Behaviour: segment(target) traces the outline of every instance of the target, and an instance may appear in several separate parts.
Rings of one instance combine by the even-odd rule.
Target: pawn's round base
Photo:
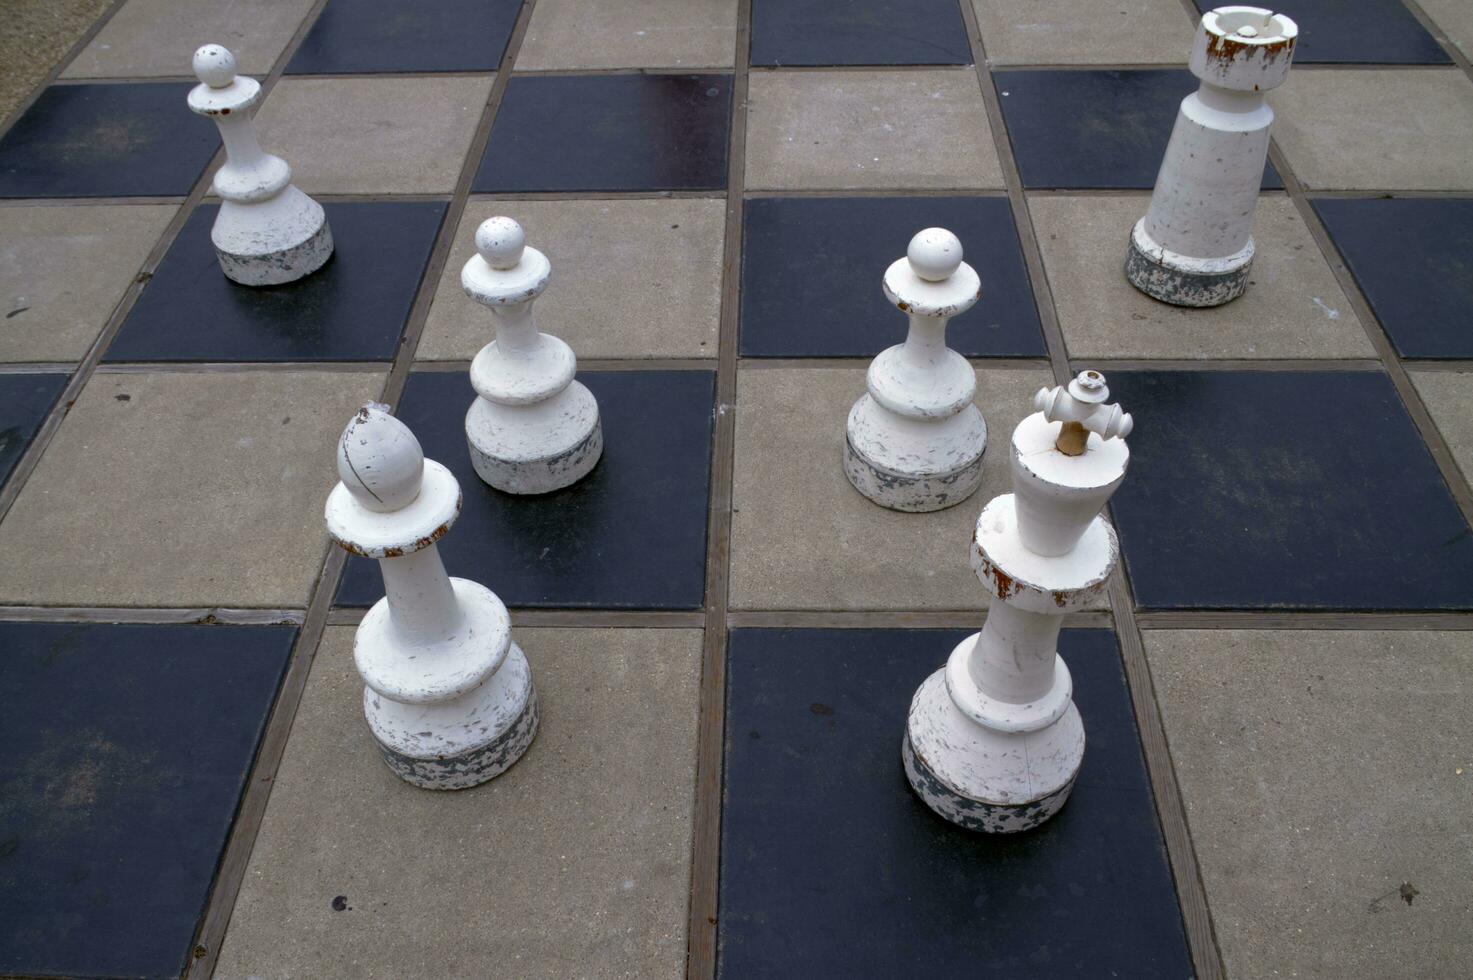
[[[866,458],[847,438],[844,453],[844,470],[850,482],[861,494],[883,507],[904,512],[932,512],[952,507],[964,501],[980,486],[982,475],[982,455],[949,473],[913,476],[893,472]]]
[[[500,491],[521,495],[543,494],[566,487],[585,477],[599,462],[603,448],[601,419],[594,396],[576,380],[553,399],[535,406],[536,416],[525,415],[522,406],[501,406],[478,397],[467,413],[466,428],[469,451],[474,468],[482,480]]]
[[[234,282],[248,286],[278,285],[298,280],[320,269],[333,254],[334,242],[325,213],[319,204],[293,186],[289,186],[272,200],[252,203],[223,202],[212,231],[212,242],[223,273]]]
[[[1082,763],[1085,741],[1082,722],[1072,701],[1056,721],[1036,731],[1001,731],[978,723],[959,709],[948,692],[944,668],[930,675],[916,692],[909,710],[901,757],[910,786],[927,806],[949,822],[970,830],[1001,834],[1021,832],[1037,827],[1058,812],[1069,797]]]
[[[988,431],[979,409],[970,404],[950,418],[921,420],[901,417],[885,409],[868,393],[857,400],[847,419],[843,462],[845,474],[857,491],[880,506],[903,512],[930,512],[952,507],[967,499],[980,485]]]
[[[484,737],[458,752],[423,756],[406,754],[375,730],[374,735],[384,761],[399,778],[423,789],[452,790],[468,788],[491,780],[511,767],[529,748],[537,732],[539,720],[537,700],[529,666],[524,654],[514,642],[499,670],[480,687],[457,700],[455,706],[435,706],[436,719],[426,725],[445,724],[447,709],[456,715],[455,728],[461,732],[484,729]],[[384,707],[385,698],[365,688],[365,711],[371,730],[375,728],[375,709]],[[514,713],[504,713],[506,720],[497,725],[495,705],[506,701],[515,706]],[[398,711],[411,710],[416,706],[401,706]]]
[[[1138,223],[1131,236],[1125,266],[1126,277],[1137,289],[1157,300],[1177,306],[1203,308],[1223,305],[1243,294],[1247,287],[1254,251],[1252,242],[1238,254],[1224,259],[1190,259],[1165,250],[1142,244],[1141,237],[1144,233]]]

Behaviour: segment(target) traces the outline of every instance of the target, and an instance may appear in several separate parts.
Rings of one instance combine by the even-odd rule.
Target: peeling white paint
[[[254,113],[260,97],[260,86],[254,79],[237,76],[234,56],[220,44],[205,44],[194,53],[193,66],[200,83],[187,95],[190,110],[215,120],[228,157],[213,179],[213,189],[223,200],[210,234],[223,272],[231,280],[248,286],[273,285],[296,281],[317,270],[332,256],[334,245],[323,207],[291,184],[291,169],[284,160],[261,150],[254,128]]]
[[[575,380],[576,356],[564,341],[539,331],[532,315],[533,303],[550,281],[551,265],[542,252],[526,245],[522,226],[508,217],[494,217],[482,223],[475,236],[478,253],[463,266],[461,281],[466,295],[491,309],[498,334],[473,360],[469,376],[478,396],[467,413],[465,424],[470,454],[477,473],[490,485],[511,494],[540,494],[571,485],[592,470],[602,455],[603,441],[600,414],[592,392]]]

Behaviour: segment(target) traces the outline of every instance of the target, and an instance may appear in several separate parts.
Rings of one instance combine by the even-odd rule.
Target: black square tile
[[[972,63],[969,41],[959,5],[953,0],[753,0],[750,63],[757,66],[915,65],[964,65]]]
[[[176,978],[183,970],[234,815],[297,631],[290,627],[190,626],[0,623],[0,696],[6,707],[0,742],[0,920],[0,974]]]
[[[1377,317],[1400,354],[1409,358],[1448,359],[1473,358],[1473,223],[1473,199],[1396,199],[1320,199],[1312,202]]]
[[[34,374],[0,374],[0,487],[4,484],[16,464],[25,452],[70,377],[65,374],[38,373]]]
[[[496,491],[481,481],[469,460],[463,417],[476,396],[465,371],[412,373],[396,413],[417,435],[427,456],[450,468],[460,484],[464,504],[459,519],[439,545],[448,573],[481,582],[510,606],[652,609],[694,609],[703,603],[714,373],[703,371],[580,372],[578,378],[598,399],[605,439],[603,456],[593,471],[573,486],[546,495],[518,496]],[[377,562],[351,557],[336,598],[341,606],[369,606],[385,595]]]
[[[1182,925],[1114,638],[1108,631],[1066,630],[1059,645],[1074,678],[1074,697],[1088,734],[1083,769],[1061,813],[1035,830],[1015,835],[984,835],[959,829],[933,814],[911,791],[899,760],[907,710],[916,687],[942,664],[965,630],[734,630],[729,645],[718,955],[719,976],[894,977],[915,975],[919,963],[935,977],[1186,977],[1192,975]]]
[[[1130,471],[1112,503],[1128,571],[1140,606],[1155,609],[1265,609],[1426,610],[1473,608],[1473,536],[1387,376],[1378,372],[1163,371],[1110,373],[1111,394],[1135,419]]]
[[[717,190],[726,187],[731,87],[730,75],[613,74],[603,75],[515,77],[510,80],[472,189],[476,192]]]
[[[1448,64],[1452,61],[1400,0],[1295,0],[1292,7],[1281,10],[1295,21],[1299,29],[1294,55],[1295,64],[1323,63],[1368,64]],[[1195,0],[1198,10],[1204,12],[1222,4],[1216,0]]]
[[[947,330],[948,345],[968,357],[1040,357],[1046,355],[1030,283],[1008,201],[999,197],[921,198],[758,198],[747,200],[743,247],[740,349],[744,357],[870,357],[905,338],[908,320],[885,299],[880,282],[889,263],[905,255],[911,237],[923,228],[940,225],[959,235],[966,258],[982,278],[982,297],[975,307],[951,321]]]
[[[334,241],[334,255],[325,266],[303,280],[278,286],[247,287],[225,278],[209,239],[218,206],[202,206],[193,212],[105,354],[108,361],[367,361],[392,359],[447,207],[441,202],[375,202],[371,203],[330,203],[325,206]]]
[[[220,140],[213,124],[189,111],[185,97],[192,86],[180,83],[54,85],[46,89],[0,141],[0,198],[166,196],[184,196],[190,191],[218,147]]]
[[[1185,69],[1153,69],[1149,70],[1043,70],[993,72],[993,77],[1024,186],[1030,188],[1152,189],[1183,98],[1197,89],[1200,82]],[[1263,189],[1281,189],[1283,185],[1272,165],[1266,162]]]
[[[432,3],[406,4],[398,0],[329,0],[286,69],[291,73],[332,73],[490,71],[498,68],[521,6],[521,0],[436,0]]]

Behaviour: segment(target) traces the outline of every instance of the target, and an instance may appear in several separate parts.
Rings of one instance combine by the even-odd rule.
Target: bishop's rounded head
[[[947,279],[957,270],[963,259],[962,245],[956,235],[945,229],[934,227],[919,231],[910,241],[907,253],[909,264],[915,275],[924,280],[933,282]]]
[[[481,223],[476,232],[475,241],[477,249],[483,259],[494,269],[504,271],[515,268],[520,262],[525,248],[525,234],[520,224],[508,216],[495,216]]]
[[[388,413],[388,406],[369,401],[360,409],[346,427],[340,440],[337,463],[340,478],[359,505],[369,510],[383,512],[398,510],[413,502],[419,494],[423,478],[425,457],[417,438],[403,422]]]
[[[226,88],[236,79],[236,60],[232,53],[222,45],[214,44],[206,44],[197,49],[193,57],[193,69],[199,80],[212,88]]]

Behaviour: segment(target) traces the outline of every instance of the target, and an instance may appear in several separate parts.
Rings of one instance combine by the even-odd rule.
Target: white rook
[[[285,161],[262,150],[255,134],[253,117],[260,95],[260,86],[253,78],[237,76],[234,56],[221,45],[207,44],[195,51],[192,65],[200,82],[187,96],[191,110],[216,121],[228,158],[213,179],[213,190],[223,200],[210,234],[223,272],[232,281],[251,286],[282,284],[300,279],[321,267],[333,254],[333,241],[323,208],[291,183],[291,169]]]
[[[1123,437],[1131,431],[1132,417],[1110,404],[1103,375],[1085,370],[1065,388],[1042,389],[1034,398],[1035,413],[1024,419],[1013,433],[1011,464],[1014,492],[994,498],[980,513],[971,548],[971,564],[990,597],[985,627],[956,646],[944,667],[925,680],[912,698],[902,750],[904,769],[915,792],[937,813],[960,826],[994,834],[1031,829],[1057,812],[1071,791],[1083,759],[1086,733],[1072,699],[1072,678],[1056,647],[1064,615],[1082,607],[1103,591],[1119,557],[1115,532],[1099,513],[1124,478],[1129,456]]]
[[[949,319],[973,307],[980,295],[980,280],[974,269],[963,261],[961,242],[946,229],[930,228],[917,233],[909,244],[907,256],[892,263],[884,274],[883,287],[887,299],[910,317],[906,342],[886,349],[873,360],[867,372],[867,393],[856,402],[847,418],[844,466],[847,477],[859,492],[884,507],[909,512],[936,511],[962,502],[979,486],[988,430],[980,410],[973,403],[976,384],[973,370],[964,357],[946,346],[945,331]]]
[[[470,368],[470,380],[478,396],[468,411],[465,423],[471,459],[479,476],[494,488],[517,495],[546,493],[572,484],[592,470],[602,454],[603,440],[599,410],[593,394],[575,379],[576,357],[566,342],[538,330],[531,311],[535,299],[544,291],[551,276],[550,262],[540,251],[526,245],[522,226],[508,217],[494,217],[480,224],[475,237],[478,253],[463,266],[461,281],[466,295],[491,309],[496,323],[496,337],[477,354]]]
[[[1188,65],[1201,82],[1199,90],[1183,99],[1146,215],[1133,227],[1126,264],[1127,277],[1137,288],[1157,299],[1180,306],[1209,307],[1226,303],[1244,292],[1255,250],[1251,232],[1274,115],[1264,95],[1286,81],[1298,32],[1292,19],[1257,7],[1231,6],[1208,11],[1200,21]]]
[[[442,464],[426,459],[414,434],[381,405],[369,404],[360,409],[341,437],[337,457],[340,479],[327,500],[326,519],[331,536],[347,551],[379,560],[387,594],[366,613],[355,635],[355,664],[365,683],[363,711],[387,765],[404,780],[427,789],[460,789],[483,783],[509,768],[530,746],[538,726],[537,704],[528,660],[512,638],[508,611],[495,594],[481,584],[447,575],[435,545],[458,516],[462,499],[456,478]]]

